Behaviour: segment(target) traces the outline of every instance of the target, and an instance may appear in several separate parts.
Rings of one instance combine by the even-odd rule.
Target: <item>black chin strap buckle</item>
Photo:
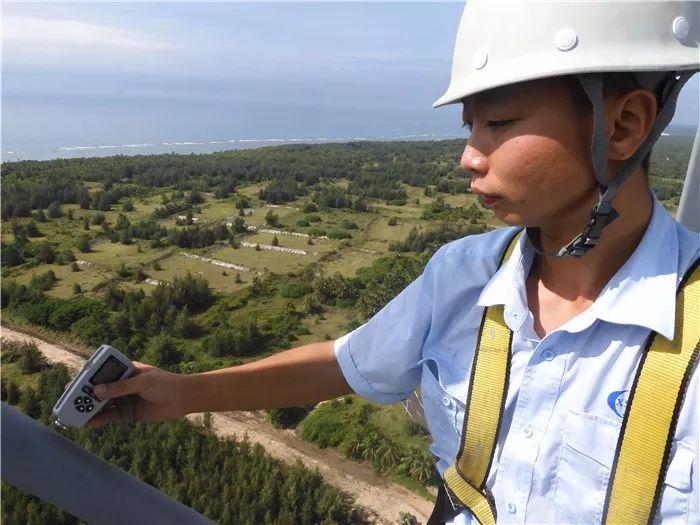
[[[605,226],[614,220],[619,216],[618,212],[614,209],[609,201],[603,200],[596,205],[591,212],[591,216],[588,223],[583,232],[568,244],[562,248],[557,255],[564,257],[580,257],[584,255],[597,244]]]

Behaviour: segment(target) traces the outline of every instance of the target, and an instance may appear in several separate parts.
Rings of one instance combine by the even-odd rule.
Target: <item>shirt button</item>
[[[527,425],[523,427],[522,431],[525,437],[528,438],[532,437],[533,433],[533,431],[530,425]]]
[[[442,402],[445,407],[450,406],[451,402],[451,401],[448,396],[444,396],[442,399]]]
[[[517,511],[515,504],[511,502],[509,502],[508,504],[507,502],[506,509],[507,511],[512,514],[516,513],[516,509]]]
[[[547,361],[552,361],[554,357],[554,353],[550,350],[546,350],[542,352],[542,357]]]

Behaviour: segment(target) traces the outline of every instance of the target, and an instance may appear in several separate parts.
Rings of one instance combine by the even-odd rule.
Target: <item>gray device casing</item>
[[[92,389],[97,384],[121,380],[129,377],[133,372],[135,368],[130,359],[114,348],[108,345],[102,345],[90,358],[79,373],[74,377],[53,408],[56,425],[63,427],[83,427],[96,414],[101,410],[108,400],[101,400],[95,396]],[[102,371],[103,366],[112,368],[112,373],[105,377],[96,378]]]

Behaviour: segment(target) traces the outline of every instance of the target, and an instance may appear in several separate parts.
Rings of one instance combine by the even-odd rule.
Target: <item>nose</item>
[[[470,171],[477,175],[485,175],[488,169],[487,157],[484,155],[477,149],[472,146],[470,140],[467,144],[461,158],[460,167],[464,170]]]

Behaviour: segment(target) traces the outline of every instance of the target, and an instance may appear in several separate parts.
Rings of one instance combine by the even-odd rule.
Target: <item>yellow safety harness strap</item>
[[[501,424],[501,417],[508,387],[510,352],[512,333],[505,323],[503,315],[503,305],[495,305],[485,309],[472,366],[461,441],[456,463],[445,471],[445,481],[449,496],[471,511],[482,525],[493,525],[496,521],[496,513],[494,501],[486,486],[486,480],[490,469]],[[510,257],[518,238],[517,233],[510,240],[499,263],[499,267]]]
[[[700,351],[700,267],[697,262],[686,274],[678,292],[674,340],[670,341],[654,333],[649,338],[630,393],[627,410],[618,442],[604,509],[603,523],[613,525],[634,525],[651,523],[658,506],[662,484],[668,467],[671,443],[675,432],[678,416],[687,385],[697,364]]]

